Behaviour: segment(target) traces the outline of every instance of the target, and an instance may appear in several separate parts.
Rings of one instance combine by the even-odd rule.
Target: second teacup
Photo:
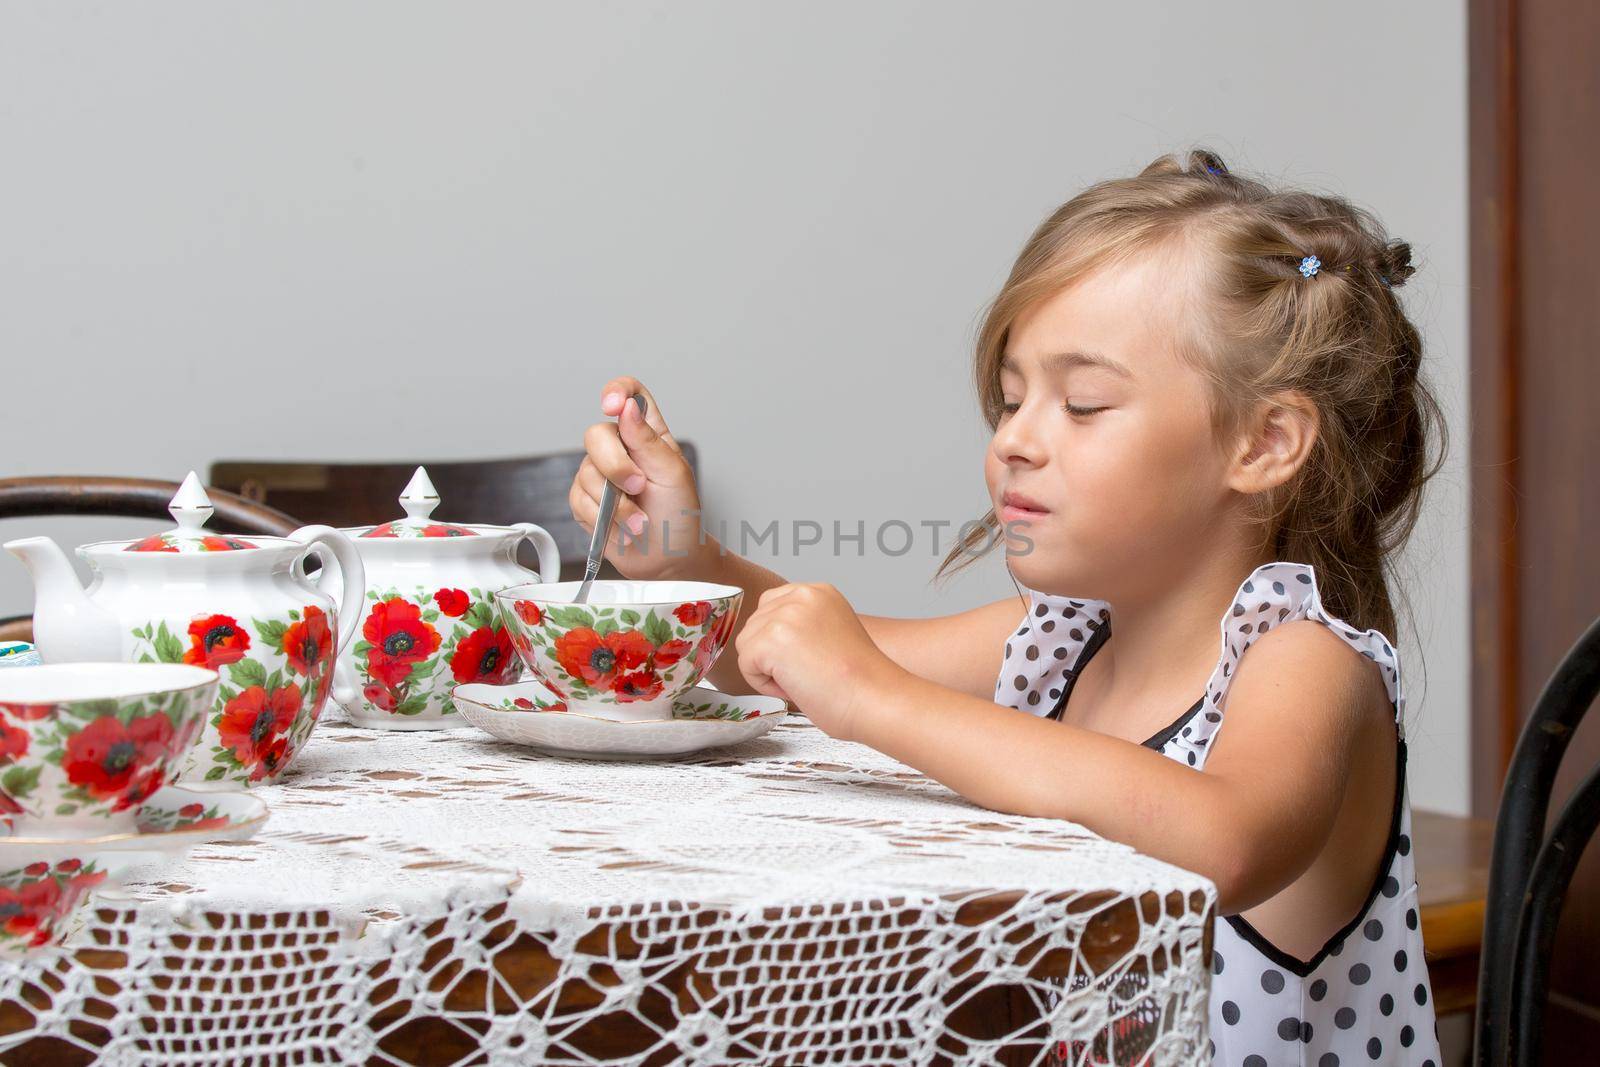
[[[513,645],[538,680],[568,703],[569,709],[625,722],[673,718],[673,699],[699,682],[710,670],[727,643],[737,619],[743,593],[739,587],[704,582],[605,580],[592,583],[589,604],[572,604],[581,582],[514,585],[496,594],[496,601]]]
[[[89,837],[134,831],[139,805],[161,788],[199,737],[218,690],[219,676],[213,669],[178,664],[70,663],[0,671],[0,810],[19,836]]]

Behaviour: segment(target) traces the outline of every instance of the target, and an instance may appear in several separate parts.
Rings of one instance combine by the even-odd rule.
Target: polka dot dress
[[[1275,947],[1239,915],[1217,918],[1209,1015],[1212,1062],[1243,1067],[1333,1067],[1375,1063],[1437,1067],[1441,1063],[1430,987],[1424,961],[1411,842],[1411,815],[1404,788],[1406,748],[1402,737],[1398,747],[1398,775],[1386,853],[1360,912],[1305,962]],[[1198,771],[1203,770],[1209,746],[1224,723],[1228,685],[1242,655],[1259,635],[1301,617],[1317,620],[1378,666],[1400,725],[1405,706],[1396,651],[1379,630],[1358,631],[1323,611],[1312,566],[1276,561],[1258,568],[1242,583],[1221,621],[1221,656],[1201,698],[1145,744]],[[1103,601],[1033,594],[1025,622],[1007,643],[995,701],[1047,718],[1058,718],[1075,679],[1111,633],[1111,605]]]

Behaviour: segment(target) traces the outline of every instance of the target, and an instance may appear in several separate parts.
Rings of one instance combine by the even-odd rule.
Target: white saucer
[[[165,786],[150,796],[138,809],[137,831],[86,837],[55,836],[28,833],[0,836],[0,865],[6,862],[7,851],[23,845],[36,849],[55,849],[67,856],[86,849],[98,852],[172,852],[204,842],[248,838],[265,822],[269,814],[266,804],[257,796],[243,792],[220,792],[196,790],[177,786]]]
[[[674,720],[622,722],[564,710],[565,705],[539,683],[531,680],[503,686],[469,683],[456,686],[453,694],[459,711],[469,722],[499,739],[555,755],[602,760],[642,760],[676,757],[743,742],[766,734],[783,719],[788,707],[779,697],[731,695],[703,686],[691,688],[674,703]]]
[[[134,876],[147,877],[155,869],[174,863],[194,846],[204,842],[242,839],[252,836],[268,818],[267,806],[259,797],[245,793],[205,793],[169,785],[155,792],[139,809],[137,831],[82,838],[29,835],[0,836],[0,896],[13,914],[0,928],[0,955],[24,952],[61,940],[76,925],[79,912],[91,892],[113,889]]]

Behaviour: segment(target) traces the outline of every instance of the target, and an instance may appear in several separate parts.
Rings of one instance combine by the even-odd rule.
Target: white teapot
[[[328,526],[305,526],[284,537],[209,534],[201,527],[214,511],[195,473],[190,472],[170,504],[177,529],[139,540],[93,543],[76,549],[94,574],[84,589],[62,549],[46,537],[10,541],[3,546],[29,568],[35,587],[34,636],[44,662],[113,661],[186,663],[217,670],[222,680],[202,735],[172,777],[190,788],[239,788],[277,779],[308,739],[328,698],[338,649],[348,642],[359,620],[364,580],[361,558],[347,537]],[[304,563],[313,554],[325,564],[315,584],[306,575]]]
[[[340,655],[338,697],[353,724],[371,728],[409,730],[470,725],[458,715],[450,693],[456,684],[466,682],[501,684],[517,681],[523,668],[495,606],[494,593],[521,583],[559,580],[560,558],[553,536],[532,522],[505,526],[449,524],[429,517],[441,501],[424,468],[418,467],[399,498],[406,517],[373,526],[344,529],[362,556],[367,584],[361,633]],[[521,540],[530,540],[538,553],[539,573],[532,573],[514,560]]]

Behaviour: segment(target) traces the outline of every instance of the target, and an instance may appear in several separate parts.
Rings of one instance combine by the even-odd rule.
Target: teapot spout
[[[65,553],[50,538],[32,537],[5,543],[3,547],[23,562],[29,571],[35,588],[34,638],[45,663],[121,659],[121,636],[117,620],[94,602],[82,585]]]

